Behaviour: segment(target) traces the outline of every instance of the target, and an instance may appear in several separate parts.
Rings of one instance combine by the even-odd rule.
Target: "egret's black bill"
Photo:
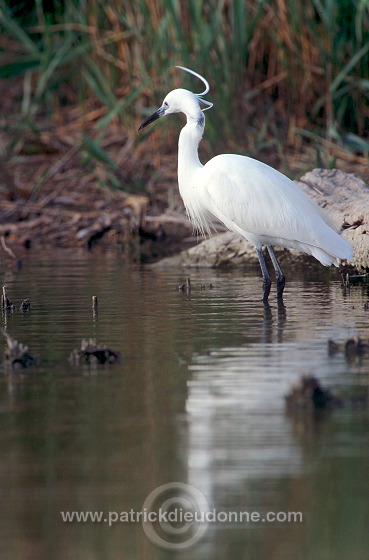
[[[138,129],[139,131],[154,121],[158,119],[161,115],[160,109],[159,109],[156,111],[144,121]]]

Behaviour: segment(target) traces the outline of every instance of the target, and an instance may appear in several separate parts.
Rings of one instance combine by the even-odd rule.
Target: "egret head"
[[[202,96],[207,94],[210,88],[208,82],[200,75],[193,71],[183,67],[179,66],[177,67],[192,74],[202,80],[205,85],[205,91],[199,94],[196,94],[184,89],[175,89],[168,93],[163,102],[162,106],[144,121],[141,125],[139,129],[140,130],[157,119],[168,114],[181,112],[185,113],[187,117],[198,120],[199,114],[203,111],[211,108],[213,104],[203,99]],[[205,105],[205,108],[201,109],[201,103]]]

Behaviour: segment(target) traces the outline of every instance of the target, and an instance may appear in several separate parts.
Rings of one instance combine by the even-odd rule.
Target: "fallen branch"
[[[1,245],[3,249],[12,259],[17,260],[17,258],[13,251],[6,245],[5,239],[4,235],[1,235],[0,239]]]

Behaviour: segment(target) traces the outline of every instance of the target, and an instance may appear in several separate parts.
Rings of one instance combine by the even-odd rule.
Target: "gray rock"
[[[344,228],[342,235],[351,243],[354,249],[354,263],[357,268],[369,268],[369,186],[356,176],[336,169],[330,170],[316,169],[304,175],[296,184],[328,212],[339,226]]]

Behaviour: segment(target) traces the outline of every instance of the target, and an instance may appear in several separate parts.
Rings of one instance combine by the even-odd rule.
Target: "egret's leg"
[[[276,275],[277,287],[277,298],[282,298],[285,285],[285,277],[281,269],[272,247],[273,246],[267,246],[268,251],[272,261],[275,271]]]
[[[265,303],[268,299],[271,287],[271,280],[268,272],[263,254],[261,248],[256,248],[256,250],[260,265],[263,279],[263,297],[262,299]]]

